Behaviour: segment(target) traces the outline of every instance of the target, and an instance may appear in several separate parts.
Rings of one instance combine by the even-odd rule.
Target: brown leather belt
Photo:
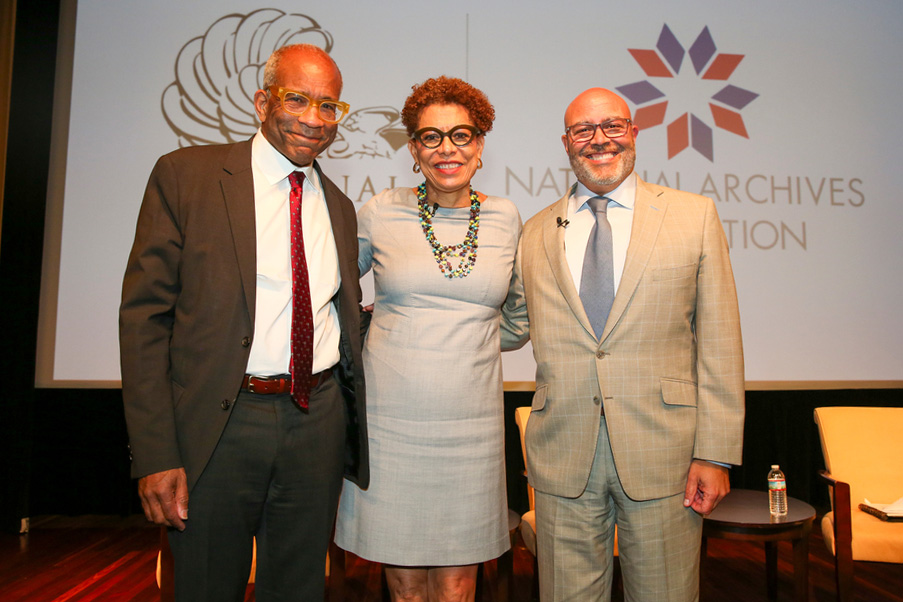
[[[286,375],[266,377],[259,377],[246,374],[243,379],[241,388],[255,394],[285,394],[291,392],[291,384],[292,380],[290,375]],[[311,390],[316,388],[330,378],[332,374],[332,367],[311,376],[309,381]]]

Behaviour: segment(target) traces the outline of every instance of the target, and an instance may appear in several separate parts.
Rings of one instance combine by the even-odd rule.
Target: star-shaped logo
[[[703,29],[687,52],[666,24],[664,24],[655,49],[628,49],[648,78],[674,78],[679,74],[684,57],[688,54],[694,70],[700,80],[727,81],[745,56],[741,54],[718,53],[708,26]],[[667,125],[668,159],[672,158],[690,146],[711,161],[714,161],[713,131],[703,118],[692,112],[685,112]],[[708,104],[715,127],[749,138],[743,119],[739,112],[756,98],[758,94],[733,85],[729,84],[710,97]],[[669,102],[664,94],[647,79],[615,88],[637,106],[634,117],[634,124],[642,130],[662,124],[665,120]]]

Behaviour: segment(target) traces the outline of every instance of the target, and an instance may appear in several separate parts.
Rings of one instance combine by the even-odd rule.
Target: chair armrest
[[[818,473],[823,480],[827,481],[829,485],[834,486],[837,481],[827,470],[819,470]]]
[[[850,488],[848,483],[838,480],[825,470],[821,470],[818,475],[831,486],[832,503],[834,514],[833,519],[836,587],[837,586],[839,600],[852,600],[853,572],[852,543],[851,509]]]
[[[838,480],[825,470],[820,470],[818,475],[831,486],[832,494],[832,505],[834,513],[834,528],[836,541],[844,541],[851,542],[851,510],[850,487],[848,483]]]
[[[849,484],[846,483],[835,478],[829,471],[825,470],[819,470],[818,473],[822,480],[826,481],[829,486],[833,487],[838,485],[845,489],[849,492]]]

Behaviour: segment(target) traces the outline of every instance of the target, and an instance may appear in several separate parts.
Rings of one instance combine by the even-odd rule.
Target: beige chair
[[[533,487],[528,484],[528,489],[529,511],[522,516],[521,532],[525,545],[536,558],[535,514],[535,495]],[[520,439],[525,468],[526,466],[526,458],[525,435],[526,426],[531,410],[530,406],[516,408],[515,420],[520,432]]]
[[[537,590],[538,564],[536,537],[535,504],[535,495],[533,487],[528,484],[529,511],[523,515],[520,527],[520,532],[525,545],[534,556],[534,590]],[[525,433],[527,424],[531,411],[530,406],[516,408],[515,421],[519,428],[521,445],[525,466],[527,465],[527,458],[525,442]],[[620,588],[620,570],[617,562],[618,550],[618,537],[616,528],[614,540],[615,574],[614,588]]]
[[[858,507],[866,498],[873,503],[889,503],[903,497],[903,408],[847,407],[825,407],[815,409],[814,418],[818,426],[826,469],[819,474],[829,483],[833,511],[825,515],[821,524],[826,546],[835,558],[837,599],[842,602],[853,601],[853,561],[903,563],[903,522],[887,522],[861,511]]]

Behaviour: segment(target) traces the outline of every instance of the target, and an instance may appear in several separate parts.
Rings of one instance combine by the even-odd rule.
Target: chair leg
[[[380,597],[379,599],[383,602],[387,602],[391,600],[391,594],[388,587],[387,578],[384,564],[382,565],[380,567]]]
[[[535,601],[539,601],[539,570],[538,559],[535,555],[533,558],[533,573],[531,581],[531,600]]]
[[[477,569],[475,589],[475,602],[500,602],[499,593],[499,573],[497,560],[489,560],[481,564]]]
[[[834,507],[835,573],[838,602],[852,602],[854,581],[852,551],[852,532],[850,510],[850,489],[848,484],[840,481],[836,481],[833,488]]]
[[[344,602],[346,558],[344,550],[338,547],[336,543],[331,541],[328,549],[329,569],[329,573],[327,585],[327,600],[330,602]]]
[[[513,593],[514,567],[514,545],[497,559],[498,598],[499,602],[507,602],[512,599]]]
[[[615,556],[613,562],[613,578],[612,591],[619,594],[623,599],[623,582],[622,573],[620,567],[620,563],[619,556]]]
[[[172,552],[169,544],[167,528],[161,526],[160,531],[160,598],[161,602],[175,602],[174,585],[174,562]]]

